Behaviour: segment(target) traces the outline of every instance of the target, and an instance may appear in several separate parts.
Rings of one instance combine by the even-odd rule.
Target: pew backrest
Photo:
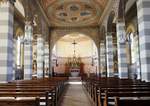
[[[115,106],[150,106],[150,99],[145,100],[143,99],[120,99],[119,97],[115,97]]]
[[[0,106],[40,106],[40,100],[37,96],[37,98],[32,99],[34,98],[28,99],[0,99]]]

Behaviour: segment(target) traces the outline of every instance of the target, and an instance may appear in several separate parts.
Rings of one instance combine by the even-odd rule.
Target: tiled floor
[[[67,90],[66,88],[66,92],[65,92],[63,97],[62,98],[60,106],[93,106],[92,103],[87,95],[83,89],[82,85],[78,83],[79,84],[76,83],[74,84],[69,84]]]

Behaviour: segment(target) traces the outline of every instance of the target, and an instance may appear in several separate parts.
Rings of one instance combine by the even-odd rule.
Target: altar
[[[78,77],[82,74],[83,70],[80,69],[84,69],[82,67],[83,65],[82,64],[81,57],[76,57],[76,53],[75,46],[77,43],[76,44],[75,39],[73,43],[72,43],[74,46],[74,52],[72,57],[68,57],[68,61],[66,63],[66,70],[65,71],[67,75],[68,73],[70,77]]]
[[[74,69],[70,69],[70,73],[71,77],[79,77],[80,73],[80,69],[76,69],[72,68]]]

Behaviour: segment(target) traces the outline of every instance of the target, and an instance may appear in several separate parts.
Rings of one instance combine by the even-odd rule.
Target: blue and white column
[[[16,66],[16,62],[17,50],[17,41],[14,37],[13,42],[13,80],[15,80],[15,76]]]
[[[0,16],[1,14],[0,19],[0,81],[2,82],[11,81],[13,78],[13,33],[14,17],[14,8],[13,1],[5,0],[6,1],[1,1],[0,4]]]
[[[42,78],[44,73],[43,66],[44,68],[43,64],[44,60],[44,38],[43,40],[42,35],[38,35],[37,40],[37,78]]]
[[[49,75],[49,44],[47,43],[45,43],[45,49],[44,53],[45,51],[44,55],[45,67],[44,65],[45,68],[45,72],[44,70],[45,74],[44,72],[45,77],[48,77]]]
[[[106,36],[106,49],[107,63],[107,76],[110,77],[114,77],[114,73],[113,66],[114,65],[113,58],[113,38],[111,33],[108,33]]]
[[[139,35],[140,51],[141,68],[141,76],[142,80],[147,81],[149,82],[150,80],[150,0],[137,0],[137,9],[138,21]]]
[[[24,78],[25,80],[29,80],[32,79],[32,50],[33,52],[32,47],[32,43],[33,29],[31,25],[31,22],[29,21],[27,21],[25,26],[25,30],[24,45]]]
[[[105,44],[106,43],[102,42],[100,44],[100,63],[101,71],[101,75],[102,77],[106,75],[106,63],[105,58],[106,60],[105,53]]]
[[[127,59],[126,48],[126,44],[125,37],[126,39],[125,27],[125,23],[123,22],[118,22],[117,25],[117,43],[118,51],[117,49],[118,53],[118,72],[119,76],[118,74],[119,78],[125,79],[123,78],[128,78],[128,70]]]
[[[135,46],[133,47],[136,47],[135,52],[135,57],[136,69],[137,79],[141,79],[141,69],[140,64],[141,66],[140,61],[140,57],[139,44],[139,35],[136,34],[138,33],[134,33],[135,35],[134,39],[135,43],[134,44]]]

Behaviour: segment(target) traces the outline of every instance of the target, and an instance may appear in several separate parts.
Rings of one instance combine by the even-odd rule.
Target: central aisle
[[[91,101],[87,95],[84,91],[82,85],[83,84],[69,84],[67,89],[66,90],[66,91],[63,96],[61,102],[60,106],[93,106]]]

